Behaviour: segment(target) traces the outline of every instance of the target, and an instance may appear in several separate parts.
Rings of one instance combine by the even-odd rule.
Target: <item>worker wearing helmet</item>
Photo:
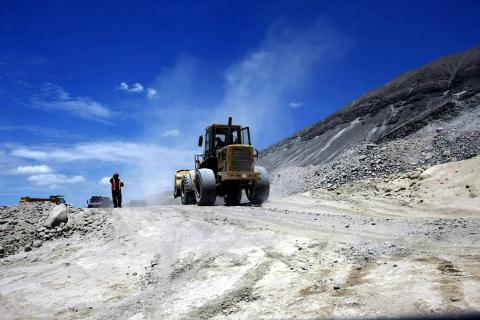
[[[118,172],[115,172],[110,180],[111,185],[113,202],[114,208],[121,208],[122,206],[122,195],[121,190],[124,185],[124,183],[120,180]]]

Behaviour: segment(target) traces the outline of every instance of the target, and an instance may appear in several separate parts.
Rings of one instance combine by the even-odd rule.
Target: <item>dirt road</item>
[[[284,198],[272,198],[262,207],[243,206],[227,207],[222,205],[207,207],[173,205],[141,208],[76,210],[72,217],[76,232],[69,232],[70,237],[58,237],[29,252],[20,252],[0,260],[0,319],[221,319],[338,318],[480,311],[480,157],[471,159],[387,177],[362,180],[330,190],[320,189]],[[28,207],[14,207],[16,216]],[[3,231],[12,230],[10,219]]]
[[[418,214],[410,217],[406,208],[385,203],[383,208],[377,203],[375,211],[367,206],[338,201],[332,202],[306,194],[271,202],[263,207],[224,207],[171,206],[122,209],[104,209],[103,214],[109,216],[114,228],[106,240],[90,235],[57,240],[29,253],[21,253],[4,259],[0,269],[0,319],[85,319],[215,319],[345,317],[480,310],[480,218],[476,217],[423,217]]]

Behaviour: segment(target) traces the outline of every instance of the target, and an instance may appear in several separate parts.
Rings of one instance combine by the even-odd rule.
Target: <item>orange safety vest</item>
[[[115,191],[116,189],[116,185],[115,180],[116,179],[112,178],[112,191]],[[118,191],[121,191],[121,187],[123,187],[121,185],[122,183],[120,179],[118,181]]]

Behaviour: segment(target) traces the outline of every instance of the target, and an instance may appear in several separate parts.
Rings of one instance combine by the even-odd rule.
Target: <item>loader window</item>
[[[226,146],[225,139],[225,135],[219,134],[217,134],[215,140],[215,147],[216,149],[220,149]]]
[[[205,147],[204,145],[205,149],[203,150],[205,150],[205,154],[208,153],[208,152],[210,148],[210,136],[209,131],[206,131],[205,138]]]
[[[231,143],[234,144],[241,144],[240,136],[238,130],[234,130],[233,132],[232,130],[231,139]]]
[[[240,136],[241,138],[240,130],[233,128],[231,132],[229,134],[228,129],[217,129],[215,133],[215,149],[219,149],[231,144],[237,144],[241,143],[241,141]]]
[[[241,129],[242,143],[244,144],[251,145],[250,135],[249,128],[250,127],[246,127]]]

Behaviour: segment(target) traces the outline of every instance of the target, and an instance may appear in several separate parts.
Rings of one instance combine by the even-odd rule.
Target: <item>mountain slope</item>
[[[384,86],[369,92],[323,120],[308,127],[262,151],[260,163],[273,172],[287,167],[301,167],[331,162],[348,149],[366,142],[384,143],[392,140],[404,138],[435,122],[449,122],[468,111],[477,107],[480,90],[480,45],[467,51],[442,58],[415,70],[401,75]],[[473,112],[478,117],[479,112]]]

